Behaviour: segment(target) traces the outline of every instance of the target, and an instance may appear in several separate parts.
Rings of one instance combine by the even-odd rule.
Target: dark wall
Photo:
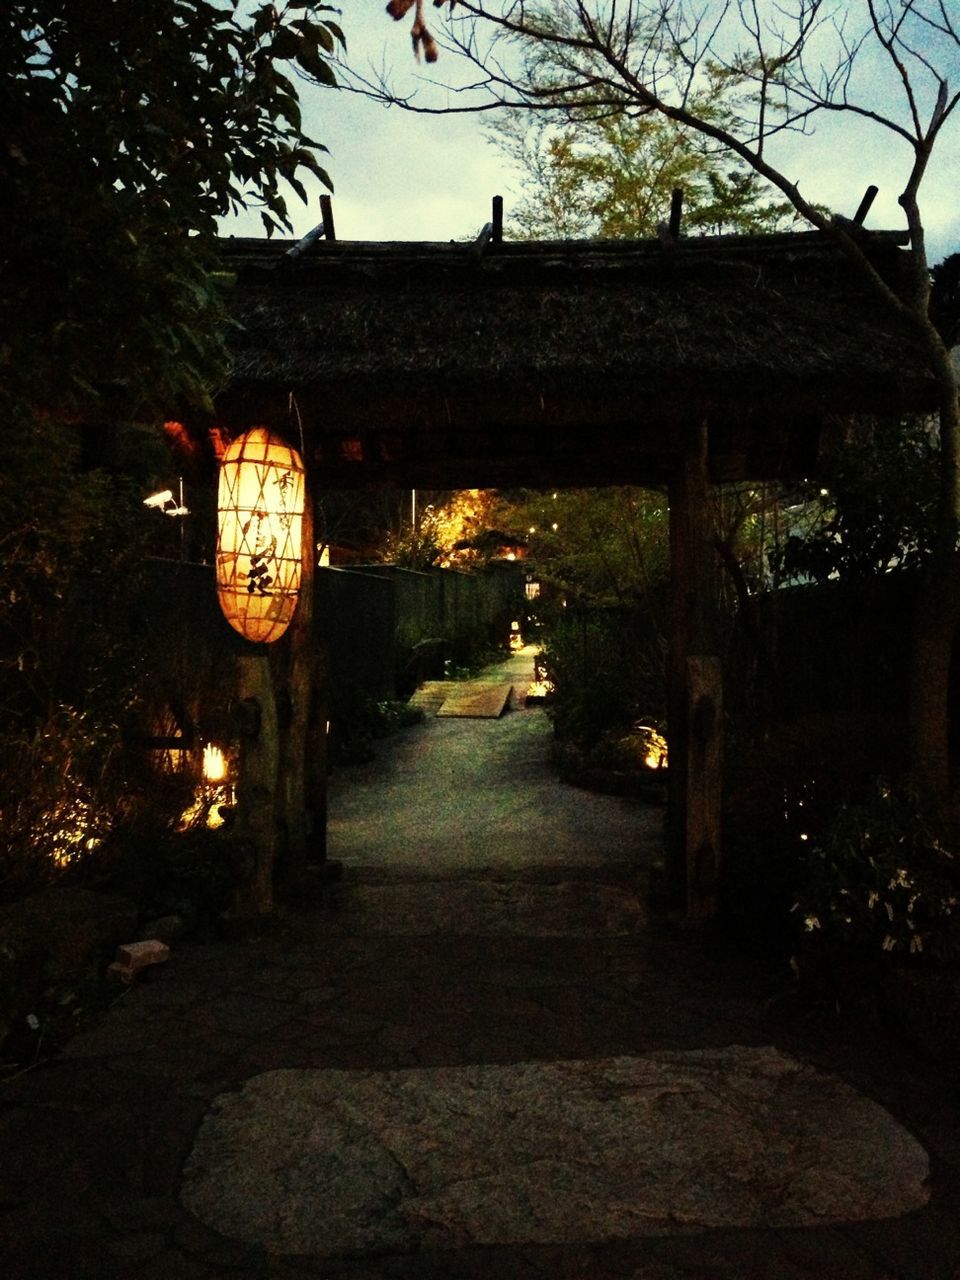
[[[459,661],[507,638],[512,620],[523,616],[523,573],[514,567],[495,567],[478,575],[447,570],[417,572],[393,566],[371,565],[345,569],[327,568],[317,571],[317,630],[329,649],[332,692],[382,699],[408,695],[422,673],[417,668],[416,651],[423,646]]]

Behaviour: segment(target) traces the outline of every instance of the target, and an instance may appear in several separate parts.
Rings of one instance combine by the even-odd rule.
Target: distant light
[[[536,533],[536,526],[530,526],[528,531],[531,535]]]
[[[555,521],[551,527],[554,532],[558,530],[558,525]]]

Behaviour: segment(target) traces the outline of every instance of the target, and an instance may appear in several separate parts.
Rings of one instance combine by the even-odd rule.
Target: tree
[[[654,237],[675,188],[684,190],[684,227],[702,234],[718,234],[724,231],[751,233],[776,230],[793,220],[793,210],[787,203],[771,201],[754,174],[703,146],[698,136],[656,115],[635,119],[620,115],[581,118],[558,126],[544,115],[517,113],[498,119],[487,135],[507,155],[521,175],[523,196],[513,216],[522,237],[537,238],[602,237],[600,238]]]
[[[83,853],[139,796],[157,792],[156,778],[141,792],[122,758],[127,715],[157,685],[131,621],[131,588],[142,558],[172,527],[144,508],[142,498],[169,465],[158,422],[176,414],[179,400],[206,404],[225,368],[225,319],[216,251],[217,216],[246,205],[259,205],[267,232],[288,225],[282,183],[305,195],[299,176],[304,169],[330,184],[314,153],[322,149],[302,129],[293,70],[332,83],[327,59],[344,37],[325,6],[308,3],[250,4],[245,0],[9,0],[0,13],[0,408],[7,436],[0,478],[0,745],[10,766],[0,796],[4,857],[0,862],[0,891],[50,872],[50,852],[64,839],[70,856]]]
[[[447,28],[447,44],[471,64],[474,74],[452,109],[484,111],[506,106],[558,113],[561,119],[603,111],[635,117],[658,115],[716,145],[782,194],[801,218],[832,241],[870,286],[879,304],[913,331],[937,386],[939,402],[939,491],[936,544],[918,609],[911,704],[911,757],[915,776],[938,795],[946,794],[949,782],[946,698],[952,644],[960,609],[957,550],[960,527],[960,415],[957,374],[931,312],[931,278],[921,206],[921,187],[946,128],[956,124],[960,73],[960,26],[947,0],[870,0],[852,8],[842,0],[707,0],[695,5],[683,0],[540,0],[461,0]],[[836,114],[869,124],[891,143],[904,148],[910,165],[899,199],[910,238],[908,287],[899,293],[879,275],[855,226],[822,210],[771,156],[786,132],[810,132],[819,118]],[[723,117],[702,110],[700,94],[710,79],[719,85],[727,111]],[[402,104],[415,109],[441,109],[406,98]],[[366,87],[397,100],[387,86]]]
[[[824,481],[830,487],[808,484],[792,495],[795,514],[801,517],[770,556],[774,572],[781,580],[854,581],[880,576],[892,570],[921,568],[931,553],[936,529],[936,442],[925,419],[908,420],[891,429],[891,423],[867,418],[858,421],[856,433],[837,446]]]
[[[246,5],[240,0],[125,0],[106,6],[79,0],[11,0],[0,17],[0,259],[0,391],[45,413],[116,413],[172,412],[178,394],[202,401],[223,366],[223,333],[212,252],[219,216],[251,204],[259,205],[267,232],[289,225],[281,183],[306,196],[297,174],[305,169],[331,185],[314,152],[322,148],[302,131],[296,86],[287,71],[296,67],[325,83],[334,82],[327,58],[343,40],[339,26],[320,14],[331,7],[304,3]]]

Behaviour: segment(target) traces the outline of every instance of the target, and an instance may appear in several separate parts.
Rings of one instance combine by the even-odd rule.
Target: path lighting
[[[222,782],[226,777],[227,770],[225,757],[223,751],[218,746],[208,743],[203,749],[203,777],[209,783]]]
[[[634,727],[634,732],[639,736],[643,762],[646,768],[653,770],[662,770],[668,768],[668,744],[666,738],[652,725],[637,723]]]
[[[298,453],[266,428],[258,427],[235,439],[226,450],[221,461],[218,498],[217,588],[220,605],[229,624],[250,641],[268,643],[283,635],[294,614],[300,590],[305,477],[303,463]]]
[[[227,758],[222,748],[212,743],[206,743],[203,748],[202,765],[202,775],[191,804],[180,816],[180,830],[203,825],[210,829],[222,828],[226,821],[226,815],[235,803],[234,785],[230,780]]]

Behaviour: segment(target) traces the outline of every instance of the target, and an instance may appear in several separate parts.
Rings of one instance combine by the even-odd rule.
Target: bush
[[[550,712],[558,739],[590,752],[605,738],[627,734],[640,715],[661,718],[665,703],[664,659],[646,616],[628,610],[599,609],[560,612],[545,624],[543,665],[553,686]]]
[[[874,716],[832,715],[805,717],[748,741],[729,732],[725,742],[724,855],[721,874],[721,903],[723,915],[745,941],[786,959],[791,943],[788,921],[803,876],[802,865],[843,805],[860,802],[870,795],[875,777],[888,770],[899,754],[896,728],[889,720]]]
[[[960,957],[960,857],[944,843],[939,818],[915,791],[878,781],[869,797],[861,803],[841,805],[831,822],[811,845],[801,861],[799,888],[793,910],[803,946],[854,953],[865,959],[885,956],[948,964]]]
[[[360,699],[350,708],[340,708],[334,723],[332,750],[336,764],[366,763],[374,757],[372,742],[410,725],[422,722],[423,711],[400,701],[388,700]]]

